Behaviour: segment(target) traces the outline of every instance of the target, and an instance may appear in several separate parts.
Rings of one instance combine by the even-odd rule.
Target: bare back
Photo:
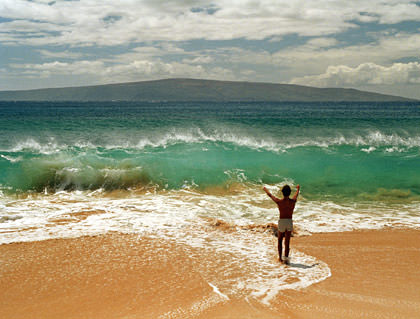
[[[295,195],[291,199],[288,195],[280,199],[272,195],[266,187],[262,188],[272,200],[277,204],[279,211],[280,215],[280,219],[292,219],[292,217],[295,206],[300,189],[300,185],[297,185],[297,189]]]
[[[292,219],[292,217],[296,202],[296,200],[288,198],[279,199],[275,200],[276,203],[278,207],[280,215],[280,219]]]

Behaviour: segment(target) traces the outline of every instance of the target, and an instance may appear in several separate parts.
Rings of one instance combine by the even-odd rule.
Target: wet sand
[[[285,318],[418,318],[420,310],[420,230],[387,230],[318,234],[292,238],[292,247],[328,263],[332,273],[330,278],[304,289],[282,291],[267,307],[253,299],[240,296],[225,296],[214,289],[200,274],[200,267],[204,267],[211,256],[205,256],[199,248],[186,247],[164,239],[156,239],[113,233],[101,236],[51,240],[37,242],[0,245],[0,318],[230,318],[276,318],[280,315]]]
[[[306,237],[294,238],[294,244],[297,249],[315,256],[328,264],[332,273],[331,277],[304,290],[296,292],[289,291],[281,298],[277,299],[277,305],[289,311],[293,314],[292,318],[420,318],[420,230],[388,230],[319,234]]]

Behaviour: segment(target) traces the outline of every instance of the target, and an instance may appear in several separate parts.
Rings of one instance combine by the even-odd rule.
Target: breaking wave
[[[137,150],[148,150],[159,149],[181,144],[225,144],[232,147],[245,147],[256,150],[282,152],[296,148],[309,147],[328,148],[338,146],[346,146],[361,147],[361,150],[368,153],[377,149],[406,151],[420,148],[420,135],[413,135],[406,132],[392,133],[382,132],[378,130],[353,131],[343,131],[337,130],[333,132],[314,131],[302,136],[288,136],[284,139],[278,136],[267,134],[260,130],[253,131],[242,129],[210,129],[192,128],[190,129],[170,129],[165,132],[154,133],[149,136],[145,134],[138,138],[122,136],[111,141],[94,142],[89,140],[73,141],[61,141],[57,136],[50,136],[43,141],[31,138],[20,141],[6,148],[0,149],[1,153],[16,153],[29,152],[43,154],[51,154],[74,148],[79,149],[104,149],[108,150],[119,149],[128,151]],[[6,155],[0,155],[6,159]]]

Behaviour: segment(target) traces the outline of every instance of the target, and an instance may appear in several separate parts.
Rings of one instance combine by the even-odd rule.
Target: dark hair
[[[282,191],[284,197],[288,197],[291,193],[291,190],[290,186],[286,185],[284,185],[281,191]]]

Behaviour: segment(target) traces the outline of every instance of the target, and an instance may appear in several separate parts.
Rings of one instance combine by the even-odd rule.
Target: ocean
[[[265,225],[276,222],[278,217],[276,206],[263,192],[262,187],[266,186],[276,195],[284,184],[290,184],[293,193],[297,184],[301,184],[301,192],[294,216],[297,236],[320,232],[330,232],[391,227],[420,228],[420,104],[412,102],[372,103],[304,103],[232,102],[226,103],[136,102],[0,102],[0,244],[119,232],[169,238],[193,247],[232,253],[231,267],[240,263],[248,277],[239,284],[231,278],[225,281],[209,278],[209,282],[218,282],[219,289],[245,291],[267,303],[280,289],[301,288],[326,278],[331,274],[328,266],[315,258],[292,250],[295,265],[313,264],[314,267],[292,267],[287,270],[279,268],[275,260],[275,238],[267,233]]]

